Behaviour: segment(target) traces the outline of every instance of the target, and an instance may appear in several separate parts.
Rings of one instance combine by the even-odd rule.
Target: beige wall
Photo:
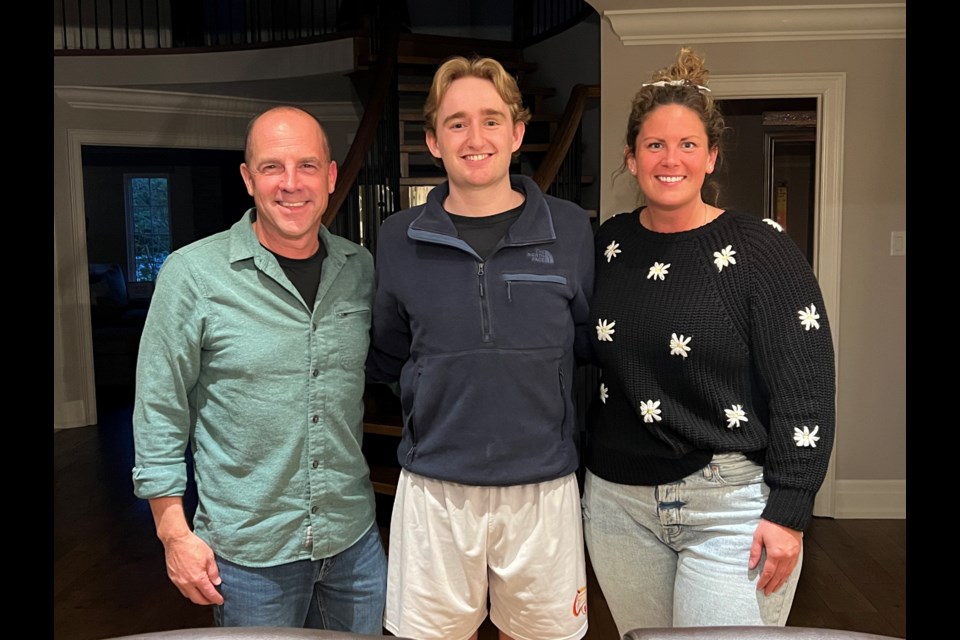
[[[905,38],[790,42],[709,43],[692,45],[706,56],[712,75],[842,72],[846,74],[843,148],[840,264],[838,380],[838,430],[835,455],[836,481],[855,480],[903,481],[906,477],[905,450],[906,413],[905,408],[905,257],[890,256],[890,233],[906,228],[905,175]],[[601,196],[601,218],[633,207],[635,193],[623,177],[612,183],[609,175],[619,167],[624,142],[623,135],[631,97],[650,73],[674,60],[680,44],[625,46],[606,18],[601,26],[601,175],[604,181]],[[625,9],[642,3],[591,2]]]

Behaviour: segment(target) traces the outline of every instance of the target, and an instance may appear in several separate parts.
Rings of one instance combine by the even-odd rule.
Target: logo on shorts
[[[587,611],[587,605],[586,586],[585,586],[578,589],[574,599],[572,611],[574,616],[578,617],[581,615],[586,615]]]

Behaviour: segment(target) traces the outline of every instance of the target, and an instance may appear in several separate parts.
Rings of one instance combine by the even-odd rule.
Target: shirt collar
[[[252,226],[255,212],[255,208],[251,208],[246,211],[241,219],[230,228],[230,242],[229,259],[231,263],[252,258],[270,256],[270,252],[261,245]],[[321,225],[319,233],[320,239],[325,246],[327,257],[335,257],[342,262],[348,256],[357,253],[358,247],[352,243],[336,243],[331,241],[333,235],[325,226]]]
[[[521,245],[552,241],[556,239],[556,234],[549,205],[537,185],[528,176],[510,175],[511,187],[524,194],[525,201],[522,213],[510,228],[505,237],[505,245]],[[410,223],[410,229],[433,234],[458,237],[454,224],[443,208],[443,203],[449,193],[449,182],[444,182],[431,191],[421,213]]]

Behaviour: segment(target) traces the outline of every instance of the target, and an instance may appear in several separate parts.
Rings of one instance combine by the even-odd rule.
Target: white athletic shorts
[[[425,640],[466,640],[480,627],[486,616],[489,589],[490,617],[496,628],[518,640],[578,640],[587,632],[586,573],[579,490],[575,474],[547,482],[510,486],[473,486],[426,478],[403,470],[399,478],[389,537],[388,580],[384,625],[394,635]]]

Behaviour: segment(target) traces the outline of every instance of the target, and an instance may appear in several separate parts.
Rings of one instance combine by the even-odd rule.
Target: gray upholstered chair
[[[892,637],[860,632],[820,628],[760,626],[727,626],[723,627],[692,627],[635,629],[624,635],[622,640],[892,640]]]

